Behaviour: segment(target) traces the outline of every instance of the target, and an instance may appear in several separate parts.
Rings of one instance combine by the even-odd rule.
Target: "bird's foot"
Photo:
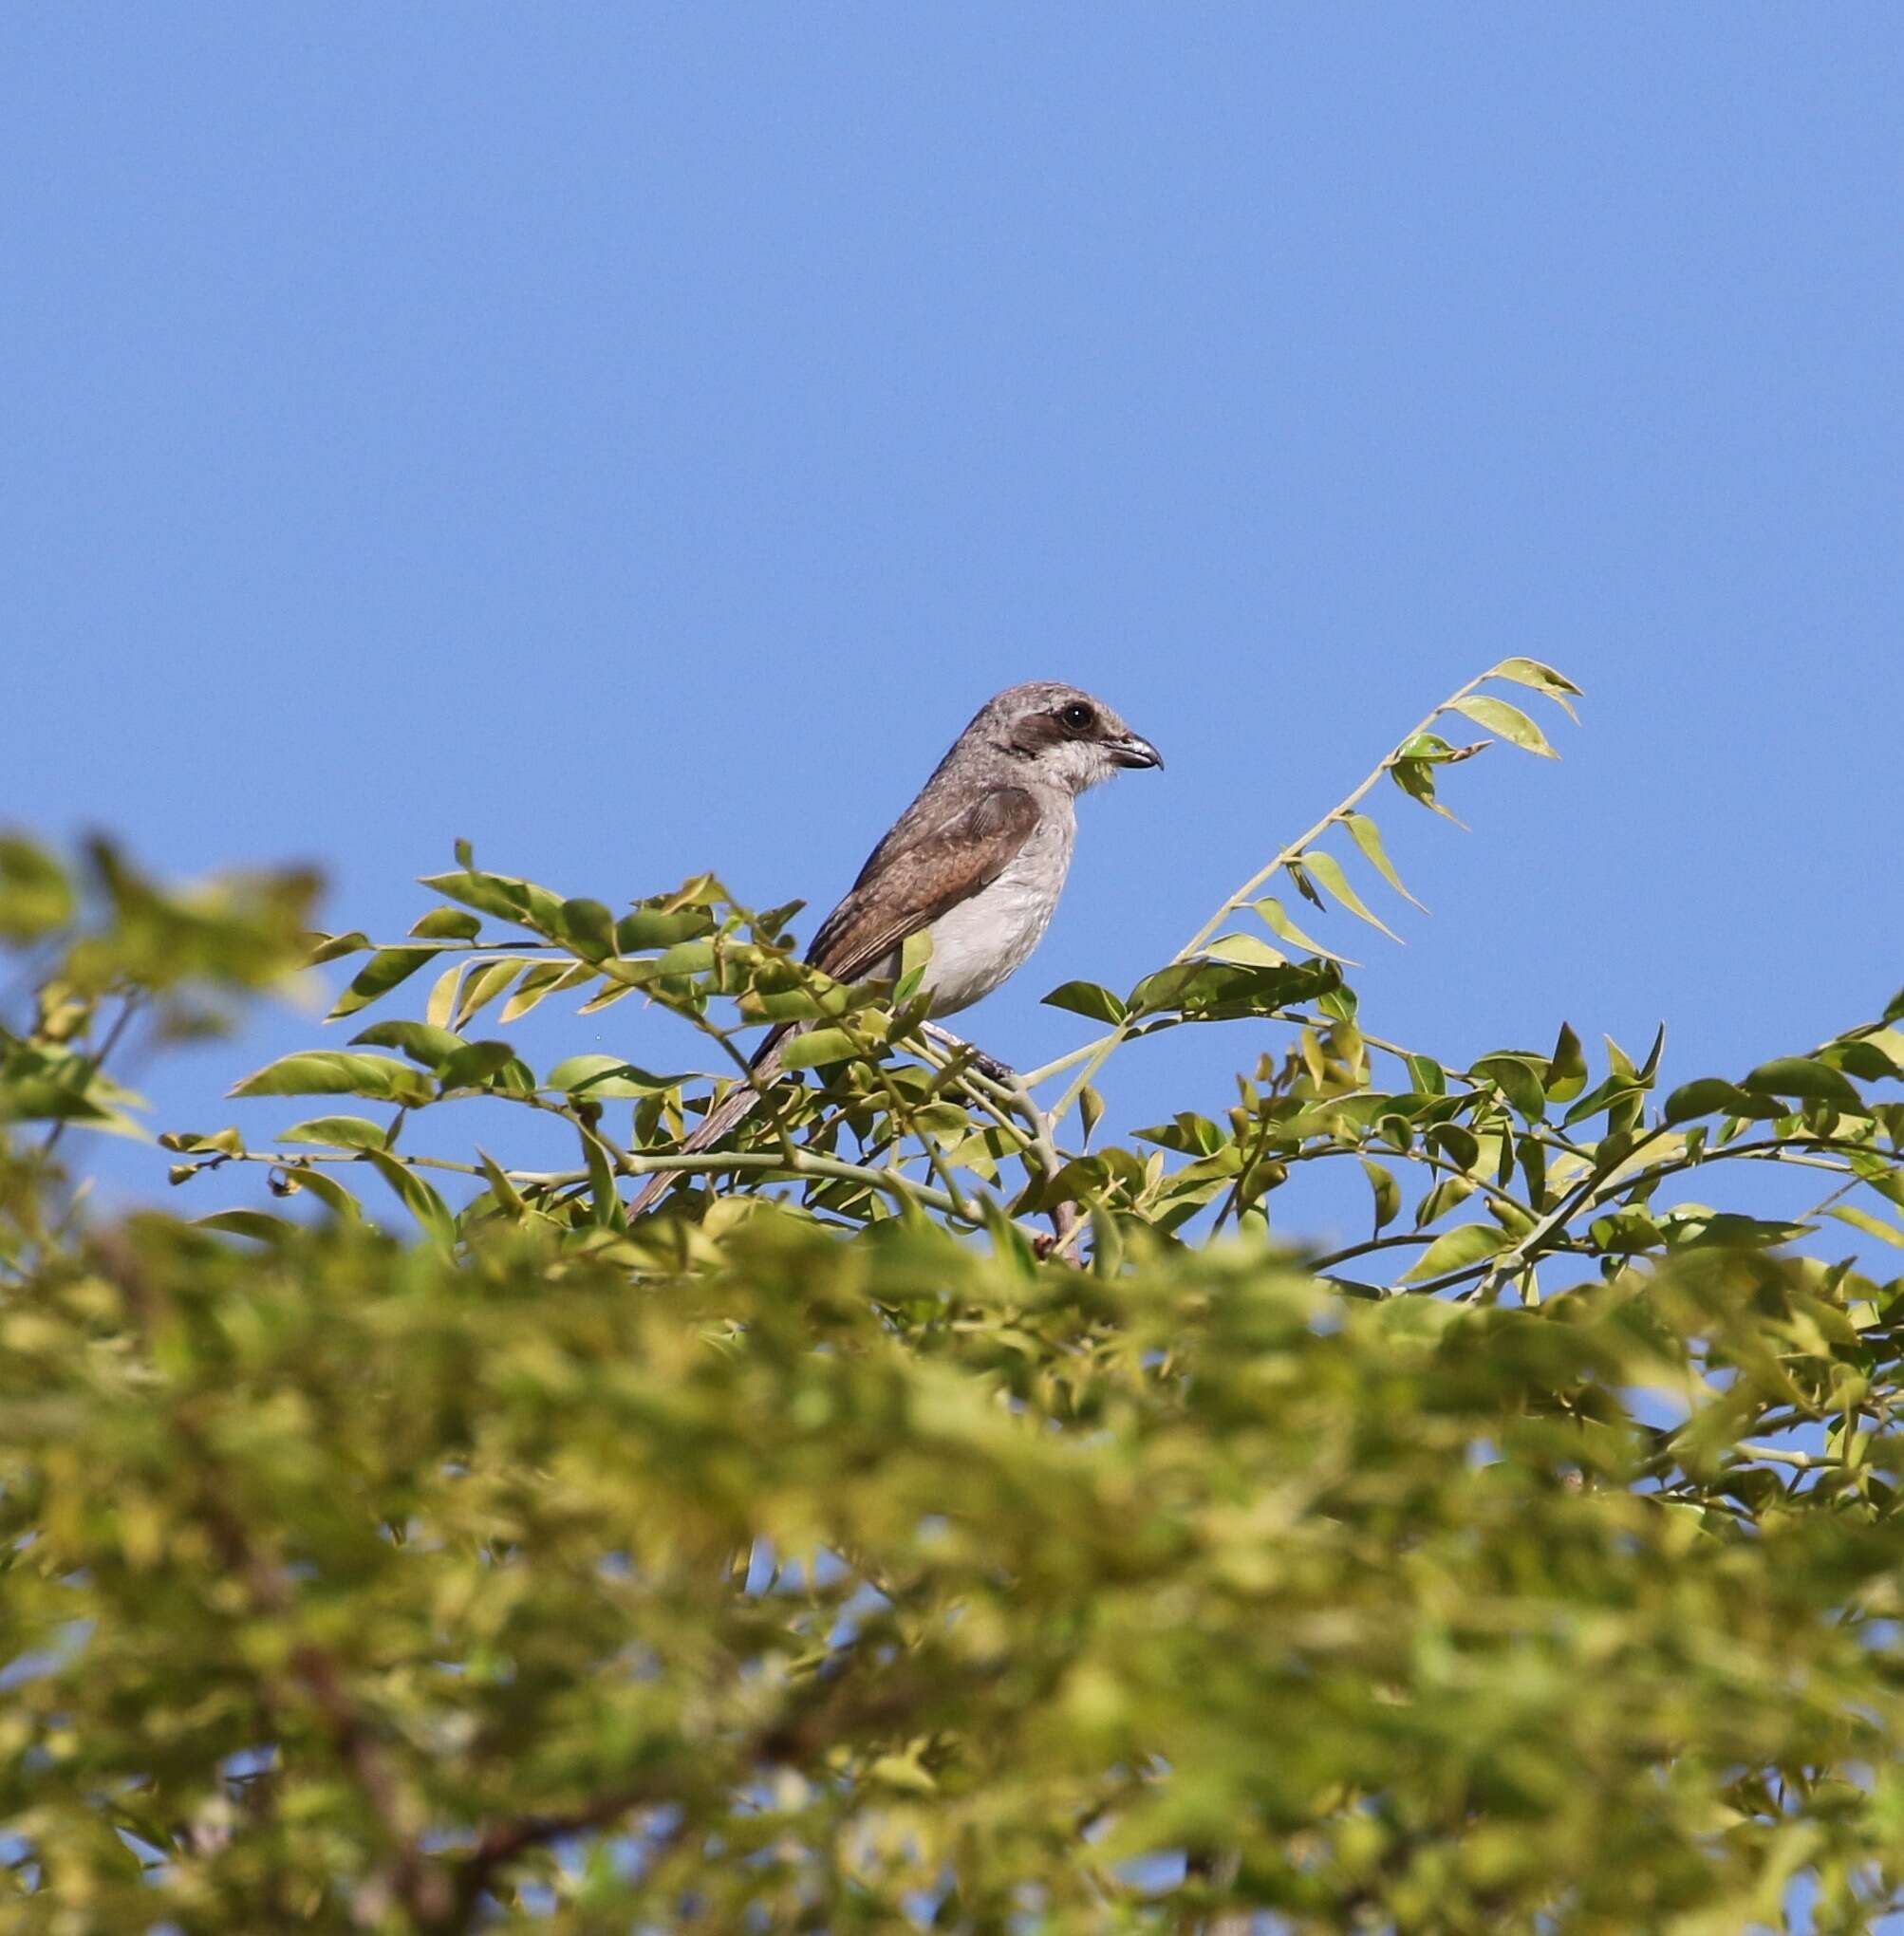
[[[1009,1086],[1016,1080],[1016,1072],[1011,1067],[935,1023],[928,1021],[921,1025],[923,1033],[937,1045],[950,1052],[966,1056],[969,1067],[992,1081]]]
[[[1049,1212],[1054,1227],[1051,1233],[1038,1233],[1030,1239],[1035,1255],[1041,1260],[1049,1260],[1054,1257],[1074,1268],[1083,1267],[1075,1246],[1085,1220],[1077,1204],[1067,1200],[1052,1205]]]

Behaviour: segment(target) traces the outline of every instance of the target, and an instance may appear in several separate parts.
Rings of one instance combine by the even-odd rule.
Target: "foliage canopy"
[[[1455,1067],[1366,1033],[1345,959],[1315,942],[1269,884],[1381,926],[1372,895],[1404,889],[1365,802],[1383,781],[1440,813],[1456,723],[1542,754],[1553,749],[1511,688],[1568,703],[1561,674],[1515,659],[1453,697],[1132,991],[1073,982],[1050,997],[1102,1032],[1048,1069],[1002,1078],[922,1034],[909,989],[836,987],[797,960],[785,909],[755,914],[706,877],[617,912],[458,859],[410,936],[308,935],[313,882],[293,874],[168,891],[102,844],[70,866],[21,836],[0,841],[0,936],[21,974],[0,1042],[0,1640],[9,1926],[28,1930],[386,1928],[1122,1930],[1206,1927],[1258,1911],[1286,1929],[1864,1929],[1904,1890],[1898,1470],[1904,1284],[1869,1265],[1904,1240],[1904,1000],[1825,1044],[1661,1091],[1661,1046],[1592,1063],[1575,1033]],[[384,1019],[246,1076],[234,1096],[324,1100],[274,1136],[170,1131],[176,1182],[260,1163],[283,1214],[89,1216],[66,1128],[133,1128],[139,1105],[107,1068],[128,1039],[201,1033],[242,994],[347,959],[338,1019],[426,985],[420,1018]],[[790,1016],[812,1025],[735,1149],[681,1157],[700,1086],[600,1053],[535,1070],[499,1031],[553,996],[597,1010],[639,993],[745,1071],[737,1032]],[[1253,1050],[1233,1101],[1103,1143],[1102,1070],[1128,1045],[1181,1027],[1239,1023]],[[1344,1165],[1367,1186],[1369,1236],[1323,1256],[1277,1235],[1276,1194],[1306,1164]],[[575,1152],[567,1168],[535,1170],[449,1138],[468,1104],[548,1119]],[[1806,1215],[1770,1215],[1758,1186],[1775,1169],[1817,1185]],[[684,1171],[664,1214],[629,1224],[630,1180]]]

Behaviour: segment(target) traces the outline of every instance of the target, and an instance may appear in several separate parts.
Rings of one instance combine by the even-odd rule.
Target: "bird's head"
[[[1039,777],[1077,794],[1110,778],[1119,768],[1162,768],[1163,760],[1152,744],[1130,730],[1122,717],[1103,701],[1078,688],[1056,681],[1031,681],[1006,689],[982,708],[968,733],[1017,761],[1033,763]]]

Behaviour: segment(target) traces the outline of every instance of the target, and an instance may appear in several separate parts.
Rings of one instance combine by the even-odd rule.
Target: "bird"
[[[924,929],[932,942],[920,983],[929,1021],[957,1013],[991,994],[1023,964],[1047,930],[1069,871],[1075,837],[1074,799],[1123,769],[1159,769],[1159,752],[1103,701],[1072,684],[1039,680],[1014,685],[986,701],[953,744],[919,793],[871,852],[849,892],[817,928],[804,959],[840,983],[898,979],[904,942]],[[781,1072],[785,1042],[804,1025],[785,1022],[767,1034],[751,1062],[753,1083],[737,1086],[681,1144],[681,1153],[696,1153],[719,1143],[758,1104],[760,1091]],[[652,1173],[628,1206],[631,1217],[649,1211],[672,1186],[676,1172]]]

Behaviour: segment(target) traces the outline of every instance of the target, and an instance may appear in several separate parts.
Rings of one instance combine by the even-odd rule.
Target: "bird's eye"
[[[1094,715],[1088,705],[1078,702],[1072,702],[1062,708],[1059,715],[1061,722],[1069,729],[1081,732],[1090,728],[1093,723]]]

